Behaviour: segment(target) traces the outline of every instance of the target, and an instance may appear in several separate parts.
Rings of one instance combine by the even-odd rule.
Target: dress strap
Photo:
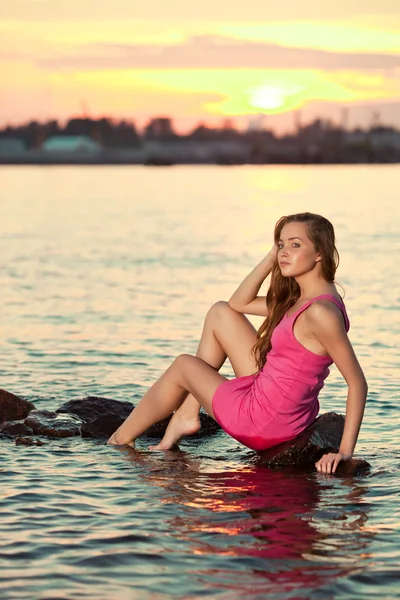
[[[346,331],[348,331],[350,327],[349,319],[343,301],[330,294],[322,294],[312,299],[307,302],[288,318],[293,318],[293,316],[295,321],[299,315],[311,305],[314,301],[324,299],[330,300],[340,309],[342,313],[344,318],[345,326]]]

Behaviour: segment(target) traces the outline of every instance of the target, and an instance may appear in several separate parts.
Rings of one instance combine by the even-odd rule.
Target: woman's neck
[[[333,282],[329,282],[322,278],[308,278],[305,276],[303,276],[295,279],[298,284],[300,289],[300,295],[299,299],[308,300],[316,297],[320,295],[326,294],[337,295],[337,290],[335,285]]]

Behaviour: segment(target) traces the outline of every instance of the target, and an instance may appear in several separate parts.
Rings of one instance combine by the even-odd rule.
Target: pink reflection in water
[[[207,575],[213,579],[212,586],[236,590],[245,595],[267,581],[270,594],[274,587],[282,593],[281,585],[287,586],[287,590],[310,588],[326,584],[331,580],[358,571],[361,567],[355,556],[364,559],[369,556],[366,547],[373,534],[365,527],[367,516],[366,508],[360,503],[364,489],[350,481],[344,482],[333,507],[326,505],[323,486],[317,477],[303,474],[273,471],[263,468],[248,468],[237,465],[235,471],[203,472],[202,460],[189,458],[185,453],[169,452],[164,456],[130,450],[126,452],[128,459],[143,466],[143,476],[147,482],[165,490],[164,503],[180,505],[181,509],[168,522],[170,535],[188,543],[193,554],[203,558],[212,555],[255,560],[254,571],[250,570],[256,581],[248,583],[249,569],[244,573],[239,572],[233,582],[231,572],[225,573],[221,568],[207,569]],[[351,561],[346,560],[346,554],[353,557]],[[206,572],[196,572],[202,578]],[[229,581],[224,581],[229,574]]]

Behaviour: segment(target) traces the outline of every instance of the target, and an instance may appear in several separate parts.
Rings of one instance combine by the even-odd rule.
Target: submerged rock
[[[32,439],[32,435],[42,435],[48,438],[61,438],[78,436],[102,439],[107,439],[124,421],[134,408],[133,403],[93,396],[67,402],[54,412],[36,410],[34,405],[4,390],[0,391],[0,436],[15,438],[16,445],[43,445],[43,441]],[[333,412],[322,415],[304,432],[297,438],[261,452],[255,453],[254,462],[269,468],[281,468],[288,467],[300,469],[315,469],[315,463],[327,452],[337,452],[341,441],[344,425],[344,417]],[[367,472],[371,467],[366,461],[358,459],[350,459],[339,464],[335,474],[342,476],[353,475]],[[210,435],[221,429],[220,425],[202,411],[200,414],[201,426],[200,432],[189,437],[202,437]],[[142,436],[150,438],[162,438],[171,418],[167,418],[149,428]]]
[[[54,412],[45,410],[39,411],[35,409],[34,405],[3,391],[3,396],[7,401],[10,408],[7,413],[15,423],[6,423],[0,433],[7,437],[21,436],[24,440],[27,436],[42,435],[48,438],[58,438],[78,436],[102,439],[107,439],[125,420],[134,408],[132,403],[119,401],[111,399],[93,396],[67,402],[60,407]],[[208,414],[200,413],[201,431],[194,436],[201,437],[215,433],[220,427]],[[152,426],[142,435],[146,437],[158,439],[162,438],[171,418],[167,418]],[[15,420],[25,418],[24,422]]]
[[[35,411],[37,410],[31,412],[29,416],[24,422],[26,426],[30,427],[34,435],[43,435],[52,438],[63,438],[67,437],[80,436],[81,432],[81,422],[75,417],[71,415],[62,415],[49,411]]]
[[[111,412],[106,412],[87,422],[83,423],[81,430],[82,437],[99,438],[109,438],[115,430],[120,426],[125,419]]]
[[[206,413],[200,412],[200,416],[201,428],[199,432],[187,437],[196,437],[196,438],[208,436],[213,434],[221,429],[220,425]],[[148,429],[143,435],[150,438],[162,438],[170,421],[171,417],[169,417],[155,424]]]
[[[27,436],[33,436],[33,430],[22,422],[12,422],[8,423],[3,427],[1,428],[0,433],[8,437]]]
[[[70,401],[58,409],[57,412],[69,412],[77,415],[84,420],[81,430],[83,437],[88,437],[101,439],[110,437],[114,432],[125,420],[129,415],[135,406],[128,402],[122,402],[105,398],[94,397],[90,396],[81,400]],[[211,417],[204,413],[200,413],[201,429],[197,436],[205,436],[216,432],[220,427]],[[170,416],[150,427],[147,431],[141,435],[151,438],[162,438],[170,420]]]
[[[338,466],[336,471],[334,475],[342,476],[344,477],[349,476],[353,476],[363,474],[367,474],[370,472],[371,466],[368,462],[362,459],[356,459],[352,458],[341,462]]]
[[[315,463],[325,454],[329,452],[338,452],[344,428],[344,416],[331,412],[320,416],[299,436],[289,441],[258,453],[255,461],[267,467],[272,468],[292,467],[299,468],[315,468]],[[355,475],[368,470],[371,466],[366,461],[358,459],[351,459],[338,464],[336,475]]]
[[[101,439],[110,437],[119,427],[123,423],[125,419],[113,413],[107,412],[103,414],[82,425],[82,437],[88,437]],[[170,419],[167,418],[152,426],[145,432],[141,436],[156,438],[160,438],[163,436]]]
[[[19,437],[15,438],[15,443],[16,445],[37,446],[42,446],[46,444],[43,441],[34,439],[31,437]]]
[[[101,416],[104,416],[106,413],[111,414],[123,420],[127,418],[135,406],[129,402],[124,402],[106,398],[93,396],[90,396],[85,398],[77,400],[72,400],[65,403],[55,411],[58,413],[66,413],[73,414],[79,417],[83,422],[87,423]]]
[[[0,423],[6,421],[13,421],[25,418],[35,407],[32,403],[25,400],[5,390],[0,389]]]

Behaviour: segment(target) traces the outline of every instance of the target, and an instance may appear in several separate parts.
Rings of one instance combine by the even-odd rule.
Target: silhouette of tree
[[[168,117],[159,117],[151,119],[147,124],[143,132],[139,134],[134,123],[126,120],[115,120],[105,117],[98,119],[86,117],[73,117],[63,126],[56,120],[40,123],[34,120],[18,126],[7,125],[0,130],[0,137],[19,138],[29,150],[40,149],[45,140],[54,136],[86,136],[100,143],[106,148],[133,148],[149,141],[155,140],[161,143],[172,141],[189,141],[206,144],[213,141],[228,142],[225,159],[230,161],[229,142],[238,149],[237,142],[243,142],[247,152],[248,161],[257,163],[280,162],[320,163],[343,162],[400,162],[400,146],[399,141],[400,131],[395,128],[372,122],[369,129],[357,129],[350,131],[340,125],[318,118],[307,124],[303,124],[294,134],[277,137],[273,132],[264,129],[241,132],[237,130],[231,120],[225,119],[218,128],[213,128],[200,123],[190,132],[182,136],[175,132],[172,120]]]
[[[179,137],[174,131],[171,119],[166,117],[159,117],[157,118],[151,119],[149,123],[145,126],[144,134],[145,138],[149,140],[168,141],[175,139]]]

